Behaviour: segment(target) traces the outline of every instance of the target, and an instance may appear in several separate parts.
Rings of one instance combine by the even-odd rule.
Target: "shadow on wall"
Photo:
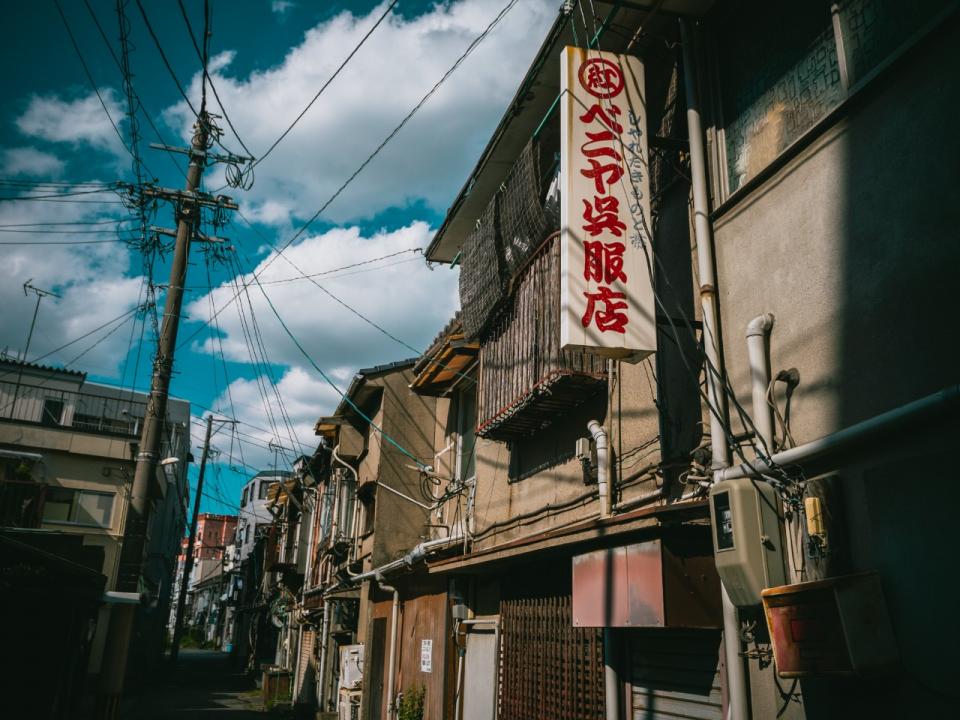
[[[858,99],[841,140],[845,158],[842,193],[842,282],[839,312],[838,426],[845,427],[958,382],[955,276],[960,264],[960,194],[955,161],[960,155],[960,141],[954,127],[960,108],[960,83],[956,52],[960,39],[957,12],[911,50]],[[803,681],[804,699],[809,718],[888,717],[939,717],[956,712],[956,648],[960,642],[960,626],[944,603],[941,578],[953,563],[952,545],[944,541],[944,529],[956,523],[951,503],[931,497],[954,460],[944,448],[955,444],[960,424],[955,418],[952,427],[928,428],[924,443],[897,449],[901,459],[875,459],[872,467],[840,470],[848,524],[864,544],[851,550],[854,569],[879,571],[901,653],[901,666],[894,677],[875,680]],[[871,49],[880,59],[931,17],[926,7],[946,5],[936,1],[920,3],[873,3],[882,9],[873,17],[874,44],[857,56],[850,71],[861,74],[870,69]]]

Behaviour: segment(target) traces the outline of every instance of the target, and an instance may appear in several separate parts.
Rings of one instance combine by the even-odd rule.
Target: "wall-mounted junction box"
[[[767,589],[761,594],[778,673],[783,677],[804,677],[814,675],[874,675],[894,670],[898,661],[898,652],[879,577],[872,572]]]
[[[785,580],[777,494],[774,489],[765,482],[742,478],[720,482],[711,487],[710,502],[716,569],[731,600],[738,607],[758,606],[761,602],[761,591],[765,588],[783,585]]]

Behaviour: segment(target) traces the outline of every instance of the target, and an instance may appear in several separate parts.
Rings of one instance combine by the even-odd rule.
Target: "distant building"
[[[236,545],[239,551],[238,562],[243,562],[250,554],[253,549],[256,538],[256,531],[258,527],[266,527],[272,523],[273,517],[266,508],[268,503],[267,494],[271,485],[282,480],[289,479],[292,474],[288,471],[271,470],[259,471],[244,487],[241,494],[240,507],[240,515],[237,527]]]
[[[237,516],[208,513],[202,513],[198,515],[194,555],[194,560],[188,585],[188,618],[192,612],[194,592],[199,583],[214,574],[219,574],[228,570],[225,564],[232,563],[232,551],[237,522]],[[185,560],[189,539],[185,537],[181,541],[181,546],[176,569],[175,598],[179,593],[179,589],[183,574]],[[172,604],[168,624],[168,633],[172,635],[176,614],[175,602]]]

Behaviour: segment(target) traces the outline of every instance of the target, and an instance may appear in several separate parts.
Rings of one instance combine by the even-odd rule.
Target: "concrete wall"
[[[726,365],[739,399],[749,409],[748,368],[742,330],[755,314],[772,311],[777,317],[771,344],[772,371],[798,367],[801,379],[792,406],[792,431],[797,443],[805,443],[959,381],[954,311],[955,274],[960,264],[960,195],[956,172],[960,141],[953,126],[960,106],[960,79],[955,58],[960,36],[955,16],[850,102],[844,116],[787,165],[722,215],[714,225]],[[802,682],[807,717],[934,716],[947,710],[946,696],[937,690],[949,686],[957,661],[947,652],[960,638],[957,622],[944,618],[939,576],[950,563],[942,529],[952,523],[942,502],[929,496],[938,458],[947,463],[943,448],[955,442],[956,426],[940,428],[927,447],[902,445],[897,461],[881,457],[886,447],[876,447],[867,461],[845,461],[838,467],[846,537],[837,548],[853,571],[880,570],[904,662],[897,677],[879,682]],[[773,717],[778,708],[769,680],[754,679],[767,693],[754,692],[754,717]]]

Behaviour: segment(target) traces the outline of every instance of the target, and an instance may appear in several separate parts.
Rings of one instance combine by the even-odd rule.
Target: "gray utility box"
[[[744,478],[723,481],[712,486],[709,494],[716,568],[722,582],[733,604],[740,608],[761,605],[761,591],[766,588],[781,586],[785,581],[781,534],[779,524],[779,502],[775,490],[765,482]]]

